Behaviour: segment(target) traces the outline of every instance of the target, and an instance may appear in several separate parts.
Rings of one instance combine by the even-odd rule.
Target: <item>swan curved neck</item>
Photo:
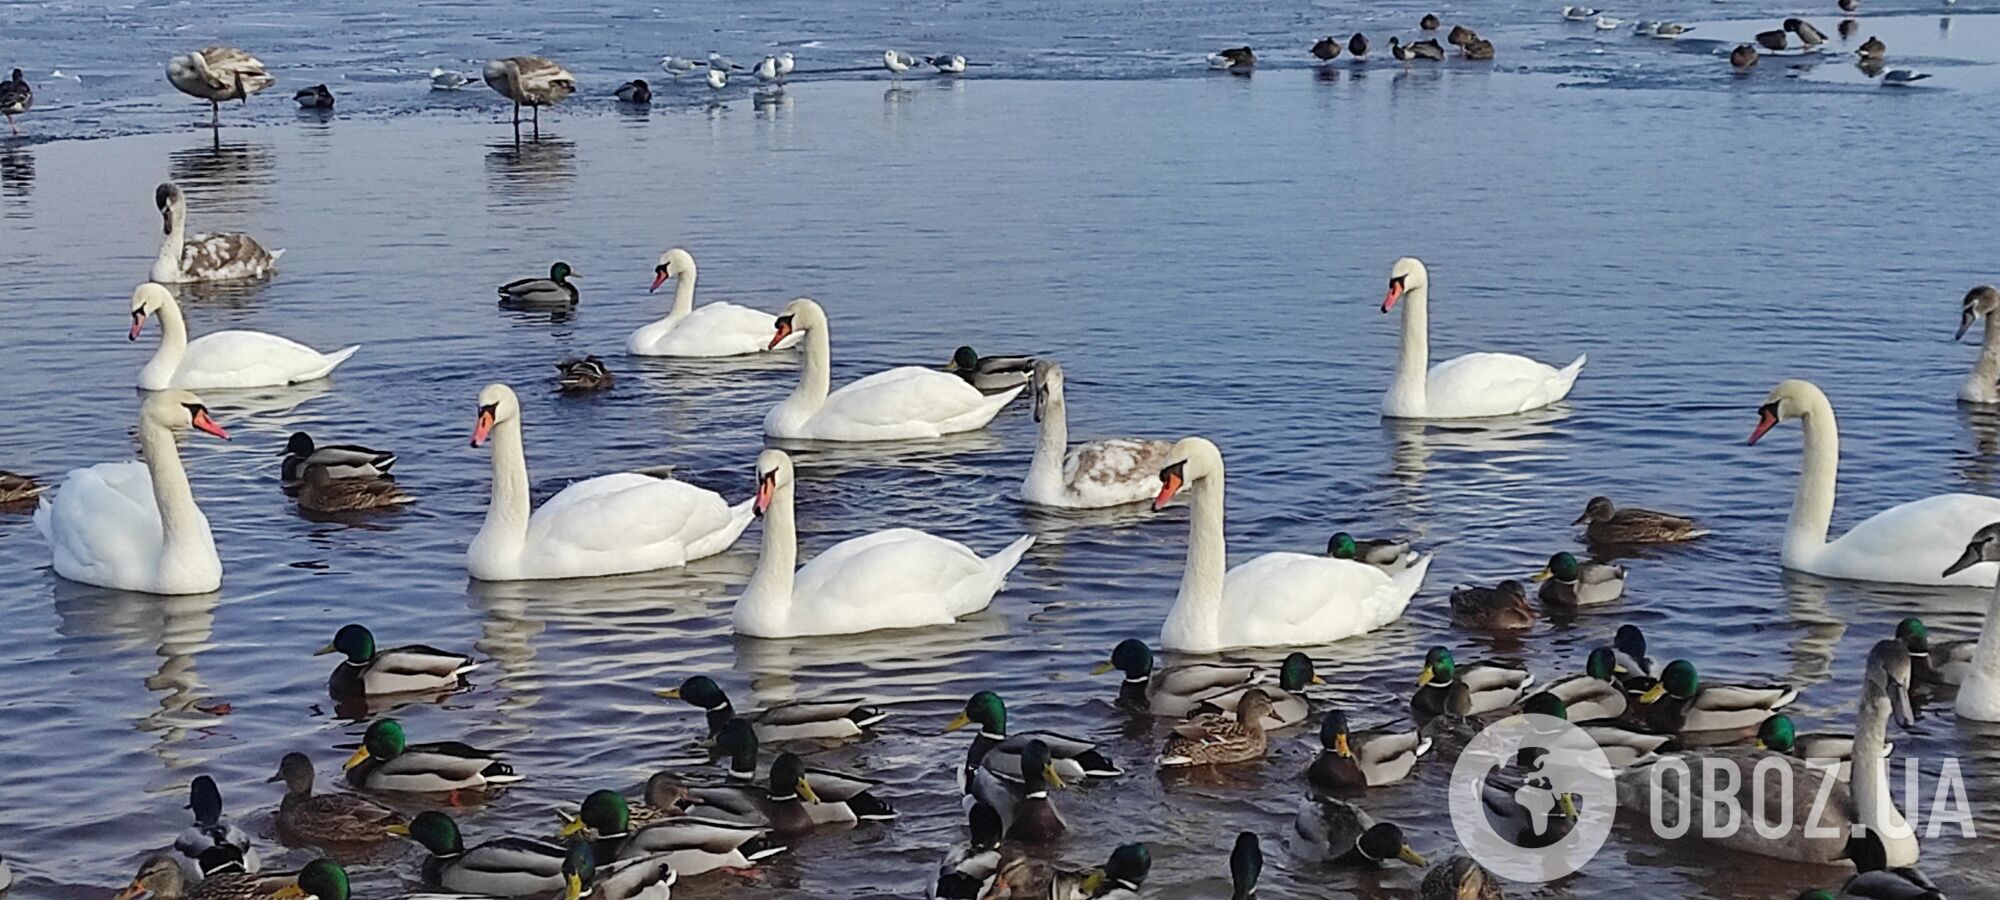
[[[1821,396],[1814,400],[1800,420],[1803,433],[1803,463],[1781,557],[1783,563],[1796,567],[1826,546],[1834,503],[1839,455],[1839,439],[1837,423],[1831,405]]]
[[[1226,562],[1226,543],[1224,533],[1225,492],[1223,471],[1218,461],[1211,471],[1196,480],[1189,488],[1191,508],[1189,545],[1186,566],[1176,602],[1176,610],[1187,633],[1208,636],[1218,635]]]
[[[1051,392],[1043,408],[1036,446],[1032,456],[1027,479],[1030,483],[1059,486],[1067,451],[1066,403],[1059,393]]]
[[[682,318],[691,314],[694,308],[694,299],[697,274],[695,268],[690,265],[676,277],[674,299],[668,316],[670,320]]]
[[[787,406],[795,407],[809,412],[816,411],[823,406],[830,390],[830,336],[827,324],[819,323],[807,329],[804,341],[804,355],[801,381],[785,402]]]
[[[770,504],[763,514],[763,543],[757,566],[737,603],[748,606],[743,613],[761,619],[788,617],[792,603],[797,560],[797,547],[793,486],[787,485],[774,491]]]
[[[1972,665],[1974,671],[1982,673],[1989,679],[2000,682],[2000,583],[1990,595],[1984,623],[1976,645]]]
[[[177,204],[170,207],[168,214],[168,226],[166,235],[152,270],[152,280],[169,283],[180,280],[185,243],[184,210]]]
[[[1425,399],[1428,364],[1428,345],[1427,284],[1406,290],[1402,297],[1401,345],[1392,387],[1393,392],[1421,403]]]
[[[162,527],[162,557],[174,557],[185,547],[206,539],[206,525],[196,504],[172,431],[146,417],[141,423],[140,441]]]
[[[1855,821],[1868,827],[1883,839],[1888,853],[1888,863],[1891,867],[1913,865],[1917,860],[1917,847],[1914,831],[1895,804],[1888,772],[1890,760],[1887,756],[1887,728],[1890,712],[1887,698],[1878,695],[1873,687],[1865,689],[1857,717],[1851,776],[1851,791]]]
[[[529,482],[520,420],[518,416],[498,423],[493,427],[491,440],[492,492],[487,515],[474,543],[498,553],[518,554],[524,546],[531,509]]]
[[[1968,386],[1977,391],[1979,396],[1992,396],[2000,384],[2000,313],[1985,316],[1981,354],[1968,378]]]

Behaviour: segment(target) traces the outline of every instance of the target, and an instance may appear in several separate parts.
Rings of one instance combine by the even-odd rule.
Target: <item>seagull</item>
[[[793,53],[789,51],[784,51],[777,55],[778,76],[781,82],[793,72],[795,67],[795,59]]]
[[[1599,30],[1614,30],[1620,27],[1623,23],[1622,19],[1600,16],[1595,19],[1595,27]]]
[[[471,79],[462,73],[434,67],[429,74],[432,90],[458,90],[471,83]]]
[[[702,61],[670,55],[661,58],[659,65],[661,69],[676,79],[707,64]]]
[[[1646,36],[1650,36],[1654,35],[1660,23],[1648,20],[1643,20],[1636,23],[1634,27],[1634,32],[1639,35]]]
[[[1226,49],[1207,55],[1208,65],[1212,68],[1246,68],[1253,67],[1256,63],[1256,58],[1252,49],[1246,46]]]
[[[706,82],[711,89],[719,91],[726,87],[728,80],[728,71],[724,68],[711,65],[706,73]]]
[[[1598,10],[1584,6],[1564,6],[1561,11],[1563,18],[1570,21],[1586,21],[1598,15]]]
[[[707,65],[712,69],[723,69],[740,71],[744,68],[716,51],[711,51],[707,58]]]
[[[1883,85],[1888,86],[1906,86],[1912,83],[1931,77],[1930,73],[1923,73],[1908,69],[1891,69],[1883,75]]]
[[[966,68],[966,60],[962,55],[952,54],[945,54],[932,57],[927,61],[941,73],[946,74],[962,74]]]
[[[918,64],[918,60],[909,54],[895,50],[886,50],[883,55],[884,66],[894,76],[899,77],[910,68]]]
[[[777,81],[780,77],[778,63],[775,56],[767,55],[751,70],[759,82],[766,83]]]

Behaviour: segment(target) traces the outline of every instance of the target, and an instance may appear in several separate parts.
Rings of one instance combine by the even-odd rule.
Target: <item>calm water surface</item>
[[[208,394],[234,442],[192,437],[183,451],[228,571],[218,596],[160,599],[58,582],[27,519],[0,517],[1,806],[14,824],[0,839],[26,897],[90,896],[115,887],[183,825],[186,781],[206,771],[277,861],[270,776],[284,751],[310,752],[327,780],[364,725],[332,709],[315,649],[346,621],[368,622],[382,640],[471,649],[483,662],[471,692],[395,711],[417,739],[457,739],[504,750],[528,781],[462,818],[470,840],[547,829],[550,807],[689,757],[701,717],[651,691],[708,672],[745,707],[813,696],[863,696],[895,710],[876,739],[816,753],[813,761],[882,776],[899,822],[816,837],[749,884],[725,878],[684,883],[684,897],[918,895],[960,827],[950,774],[968,738],[937,733],[970,692],[999,690],[1017,725],[1091,734],[1132,766],[1128,778],[1058,796],[1074,828],[1055,853],[1092,862],[1126,839],[1154,844],[1153,893],[1171,898],[1226,894],[1226,850],[1239,829],[1266,836],[1269,895],[1414,895],[1417,873],[1359,876],[1296,863],[1283,848],[1312,743],[1288,734],[1269,762],[1217,778],[1161,779],[1147,765],[1164,731],[1112,708],[1115,679],[1084,674],[1122,637],[1154,638],[1182,571],[1187,513],[1038,516],[1011,499],[1034,442],[1026,403],[983,432],[934,444],[803,453],[799,525],[805,554],[883,526],[916,525],[990,552],[1027,530],[1041,537],[991,610],[947,630],[770,643],[731,637],[728,601],[753,568],[758,539],[687,570],[575,583],[468,584],[461,559],[488,497],[488,454],[465,446],[480,385],[506,380],[522,391],[531,473],[540,497],[577,478],[657,463],[735,499],[750,493],[762,414],[794,385],[796,359],[687,364],[624,357],[622,338],[666,305],[643,290],[660,250],[685,245],[701,261],[701,293],[769,308],[808,294],[830,310],[837,381],[904,363],[940,364],[957,344],[1059,357],[1069,373],[1072,434],[1208,435],[1228,454],[1234,554],[1322,547],[1332,530],[1410,534],[1439,555],[1428,585],[1397,625],[1312,652],[1331,685],[1320,696],[1368,726],[1401,720],[1423,650],[1434,642],[1564,675],[1623,621],[1643,623],[1661,655],[1694,658],[1708,678],[1794,681],[1803,728],[1849,728],[1864,649],[1911,612],[1956,635],[1975,630],[1983,592],[1843,584],[1781,573],[1775,560],[1798,464],[1798,428],[1743,446],[1765,392],[1785,376],[1817,380],[1846,428],[1837,529],[1891,504],[1942,491],[1992,492],[2000,475],[2000,418],[1951,401],[1975,348],[1949,342],[1962,292],[1986,279],[1996,189],[1976,122],[1991,121],[1995,97],[1967,61],[1944,89],[1894,93],[1777,66],[1737,83],[1697,50],[1620,41],[1614,50],[1671,74],[1657,88],[1554,71],[1596,36],[1523,23],[1520,44],[1563,45],[1514,70],[1278,72],[1205,78],[801,84],[776,97],[626,115],[560,114],[537,143],[514,145],[483,95],[464,116],[351,116],[272,127],[2,146],[0,203],[11,273],[0,286],[9,428],[0,464],[45,475],[132,454],[133,376],[156,338],[126,343],[127,297],[158,247],[151,185],[170,177],[187,188],[197,229],[245,229],[290,253],[268,286],[191,294],[190,327],[269,329],[323,348],[366,344],[332,381],[281,392]],[[1478,348],[1592,359],[1567,405],[1497,425],[1385,425],[1375,411],[1395,354],[1397,320],[1376,312],[1390,260],[1411,253],[1431,264],[1436,358]],[[1448,587],[1527,575],[1574,538],[1568,523],[1592,493],[1700,514],[1716,533],[1701,544],[1633,561],[1629,597],[1577,620],[1500,640],[1448,625]],[[1585,874],[1532,895],[1774,898],[1845,875],[1659,843],[1622,828]],[[276,451],[293,429],[397,450],[414,508],[354,522],[310,522],[278,491]],[[1962,759],[1982,836],[1929,841],[1924,866],[1956,896],[1994,896],[2000,730],[1958,722],[1942,707],[1893,739],[1932,773],[1946,756]],[[1428,853],[1451,851],[1441,760],[1366,801]],[[558,257],[584,272],[582,309],[565,321],[496,312],[491,285],[543,271]],[[359,896],[395,896],[418,871],[415,848],[394,845],[354,866]],[[620,376],[609,395],[555,396],[554,360],[601,352]],[[72,127],[59,107],[28,120],[40,132]],[[1938,29],[1928,16],[1898,19],[1913,41]],[[1958,15],[1953,46],[1991,19]]]

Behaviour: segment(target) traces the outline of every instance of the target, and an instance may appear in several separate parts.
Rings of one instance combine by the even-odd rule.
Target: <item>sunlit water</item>
[[[894,709],[874,740],[814,752],[812,761],[880,776],[900,821],[817,836],[746,884],[727,877],[683,883],[685,897],[916,895],[961,827],[950,778],[969,738],[937,732],[973,690],[999,690],[1017,728],[1051,728],[1103,739],[1131,775],[1057,796],[1074,829],[1052,853],[1090,863],[1127,839],[1154,845],[1152,889],[1165,898],[1226,894],[1226,851],[1239,829],[1265,835],[1269,895],[1414,894],[1417,872],[1356,875],[1297,862],[1283,848],[1313,743],[1287,734],[1269,762],[1210,777],[1160,779],[1149,766],[1165,730],[1114,709],[1115,679],[1085,674],[1122,637],[1153,639],[1181,575],[1186,513],[1038,516],[1013,499],[1034,439],[1024,402],[982,432],[933,445],[825,450],[799,456],[802,553],[881,527],[912,524],[990,552],[1027,530],[1041,537],[991,610],[949,629],[773,643],[732,638],[728,602],[754,565],[758,537],[687,570],[575,583],[469,585],[462,558],[488,497],[487,452],[466,447],[479,386],[501,379],[520,389],[537,496],[584,476],[661,463],[736,500],[752,491],[761,415],[795,383],[796,358],[678,364],[623,356],[623,335],[665,309],[643,290],[660,250],[685,245],[701,261],[701,294],[769,308],[808,294],[830,310],[837,383],[898,363],[941,364],[954,346],[1053,355],[1066,365],[1072,434],[1205,434],[1228,454],[1232,554],[1321,548],[1332,530],[1411,534],[1439,559],[1404,620],[1366,637],[1311,650],[1331,685],[1318,695],[1366,726],[1401,720],[1426,646],[1524,662],[1545,679],[1568,673],[1621,622],[1643,623],[1660,657],[1689,656],[1709,678],[1795,682],[1802,728],[1849,729],[1864,649],[1911,612],[1956,635],[1976,629],[1983,592],[1837,584],[1781,573],[1775,560],[1799,459],[1796,426],[1742,446],[1770,385],[1796,375],[1824,386],[1846,432],[1837,529],[1890,504],[1946,490],[1992,491],[2000,472],[2000,418],[1951,401],[1975,349],[1948,341],[1964,289],[1987,279],[1995,192],[1979,126],[1994,110],[1987,65],[1935,66],[1942,89],[1892,92],[1778,64],[1737,80],[1711,52],[1552,25],[1519,10],[1500,65],[1172,78],[887,83],[853,78],[705,108],[691,100],[638,117],[557,112],[538,143],[513,144],[489,93],[466,93],[463,116],[380,118],[360,109],[280,127],[0,146],[8,428],[0,465],[48,476],[132,453],[133,377],[157,338],[126,343],[126,299],[158,247],[151,185],[170,177],[188,189],[195,229],[244,229],[289,252],[268,286],[194,295],[190,327],[269,329],[323,348],[366,345],[330,382],[266,395],[208,394],[234,442],[189,437],[183,451],[227,568],[220,595],[160,600],[58,582],[26,517],[0,517],[0,728],[7,736],[0,794],[17,897],[70,897],[115,887],[183,825],[186,781],[206,771],[279,864],[269,777],[284,751],[310,752],[326,783],[363,726],[332,709],[315,649],[346,621],[368,622],[382,640],[466,649],[483,660],[470,693],[395,711],[417,739],[461,739],[502,750],[529,780],[462,816],[469,840],[547,830],[552,806],[691,756],[701,716],[651,694],[695,672],[716,676],[743,707],[813,696],[863,696]],[[1396,350],[1396,319],[1376,312],[1390,260],[1410,253],[1431,263],[1434,359],[1476,348],[1591,360],[1567,405],[1497,425],[1385,425],[1375,411]],[[1699,514],[1716,532],[1700,544],[1631,561],[1630,596],[1571,622],[1499,639],[1448,625],[1448,587],[1526,575],[1575,538],[1568,524],[1591,493]],[[1622,826],[1590,869],[1536,896],[1785,897],[1846,874],[1662,844]],[[278,489],[276,451],[292,430],[395,449],[414,508],[352,522],[308,522]],[[1945,757],[1961,758],[1982,836],[1929,841],[1924,866],[1956,896],[1992,895],[1998,733],[1936,708],[1895,744],[1934,774]],[[1365,801],[1439,856],[1456,842],[1444,810],[1445,760]],[[568,321],[496,312],[491,287],[559,259],[583,272],[583,307]],[[488,8],[446,7],[430,29],[363,50],[418,67]],[[605,396],[556,397],[552,362],[585,351],[606,355],[620,382]],[[124,109],[77,100],[28,119],[39,135],[123,130]],[[354,862],[358,896],[393,896],[419,869],[414,847]],[[177,124],[200,116],[129,58],[146,95],[134,117]],[[1894,46],[1939,32],[1928,16],[1866,23]],[[288,24],[266,46],[318,45],[330,71],[347,36],[302,37]],[[145,11],[147,60],[164,48],[174,8]],[[1235,40],[1210,13],[1185,54]],[[1952,48],[1992,19],[1957,15]],[[1715,25],[1720,48],[1763,25]],[[731,51],[777,29],[749,21]],[[1276,17],[1270,30],[1343,30]],[[1007,29],[978,31],[1002,59]],[[406,73],[371,90],[409,96]],[[251,117],[290,118],[267,96]],[[888,40],[846,25],[852,47]]]

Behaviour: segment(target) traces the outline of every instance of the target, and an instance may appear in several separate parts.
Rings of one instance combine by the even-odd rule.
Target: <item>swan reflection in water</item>
[[[213,219],[216,214],[242,213],[265,201],[264,189],[275,183],[275,150],[271,144],[250,142],[222,142],[218,139],[211,144],[170,151],[168,179],[180,186],[187,198],[199,231],[234,231],[237,226]]]
[[[213,629],[220,593],[168,596],[124,592],[57,579],[54,588],[54,606],[60,621],[57,633],[65,638],[107,638],[120,644],[122,649],[147,649],[158,657],[158,668],[143,678],[144,690],[159,694],[158,707],[139,718],[136,730],[157,735],[157,742],[151,749],[170,769],[193,763],[174,748],[195,732],[214,726],[231,708],[211,695],[195,669],[199,655],[213,647]],[[107,657],[89,641],[62,641],[60,653],[74,658],[78,668],[101,670]],[[89,702],[91,691],[99,687],[124,693],[116,679],[103,679],[81,687],[73,702]],[[104,705],[120,706],[114,698]]]

